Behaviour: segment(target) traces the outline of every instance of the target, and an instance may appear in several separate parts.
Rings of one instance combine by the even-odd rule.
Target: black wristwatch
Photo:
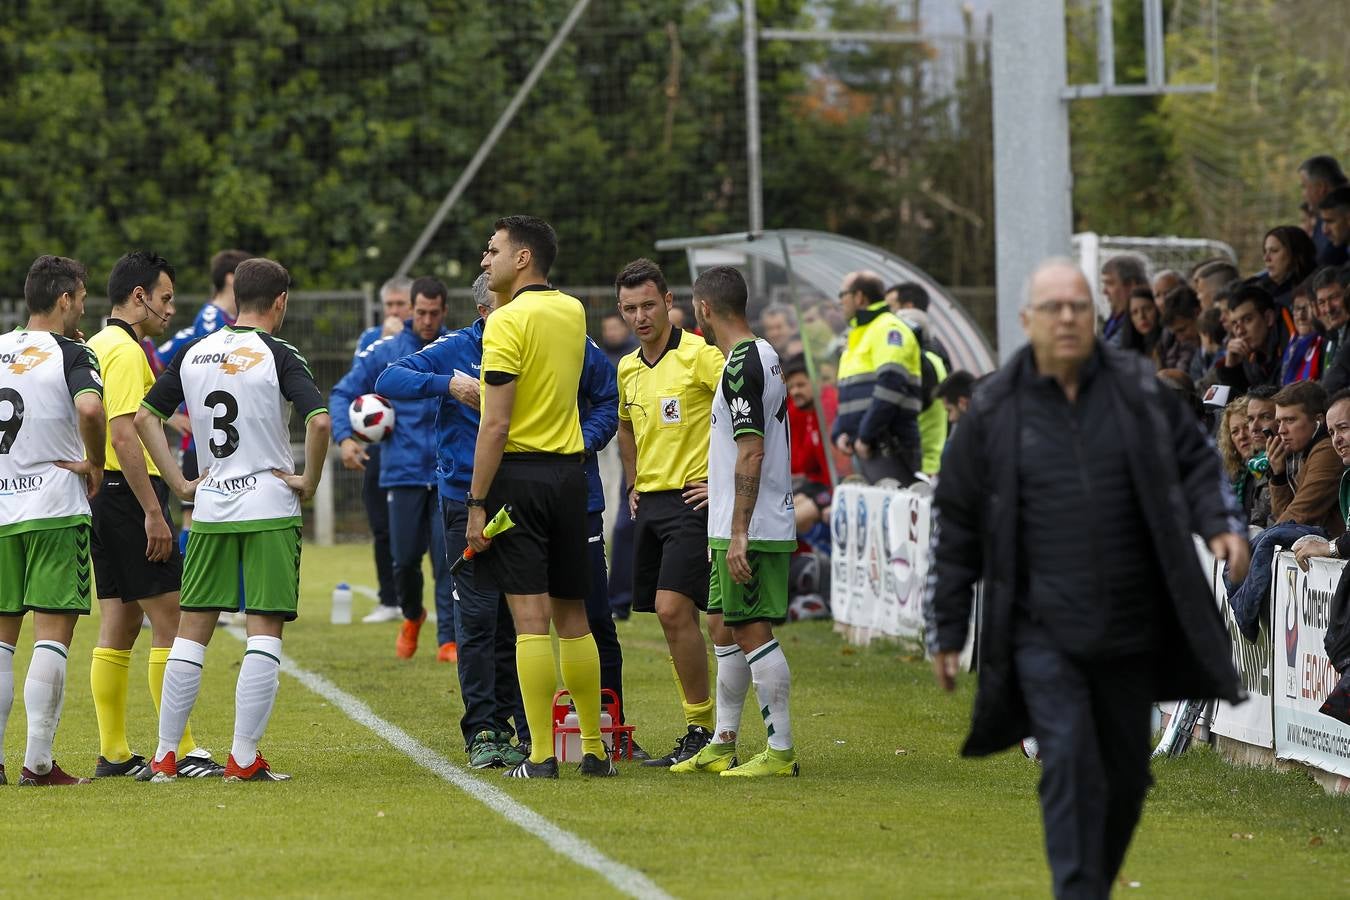
[[[485,508],[485,501],[482,499],[478,499],[466,494],[465,503],[466,508],[472,509],[473,508]]]

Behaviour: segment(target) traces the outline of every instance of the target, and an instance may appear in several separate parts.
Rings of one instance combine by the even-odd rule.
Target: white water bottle
[[[347,583],[343,582],[337,584],[332,593],[330,620],[332,624],[350,624],[352,620],[352,591]]]

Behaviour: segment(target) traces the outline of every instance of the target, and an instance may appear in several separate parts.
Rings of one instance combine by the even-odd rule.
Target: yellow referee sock
[[[598,650],[592,634],[588,633],[582,637],[559,640],[559,662],[564,683],[576,708],[581,735],[582,752],[604,759],[606,754],[600,732],[600,664]]]
[[[691,704],[686,701],[682,702],[683,711],[687,725],[701,727],[711,732],[715,727],[715,698],[710,696],[707,700],[698,704]]]
[[[553,756],[552,723],[552,702],[556,687],[556,679],[551,638],[546,634],[519,634],[517,638],[516,657],[519,686],[532,741],[530,762],[541,763]]]
[[[704,702],[697,704],[691,704],[688,700],[678,673],[673,657],[668,656],[668,660],[687,725],[695,725],[705,728],[710,731],[715,728],[715,697],[709,696]]]
[[[126,715],[129,667],[131,651],[96,647],[93,652],[90,670],[90,682],[100,740],[100,754],[107,762],[118,763],[131,759],[132,754],[126,737]]]
[[[158,719],[166,664],[172,647],[152,647],[150,651],[147,673],[149,689]],[[185,727],[176,755],[180,760],[197,747],[188,723]]]

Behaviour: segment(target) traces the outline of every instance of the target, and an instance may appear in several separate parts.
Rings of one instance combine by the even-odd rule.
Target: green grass
[[[625,764],[620,779],[589,783],[566,769],[558,783],[507,782],[494,772],[480,776],[678,896],[1045,896],[1049,891],[1035,796],[1037,768],[1015,753],[972,762],[956,756],[971,702],[970,678],[954,697],[938,693],[923,662],[893,647],[858,650],[844,645],[824,623],[806,623],[779,631],[794,674],[793,716],[802,777],[758,783],[678,776]],[[296,780],[278,785],[96,783],[81,789],[37,791],[0,788],[0,844],[6,856],[0,894],[89,894],[328,896],[464,896],[525,890],[559,896],[615,893],[600,877],[568,861],[405,757],[285,675],[264,747],[269,760]],[[1327,797],[1303,775],[1231,768],[1206,749],[1155,767],[1156,785],[1122,874],[1140,896],[1334,896],[1350,890],[1349,800]],[[414,661],[393,658],[394,626],[329,626],[327,599],[334,581],[373,582],[368,550],[351,546],[304,551],[302,618],[286,632],[285,653],[300,666],[323,675],[456,764],[464,761],[457,722],[461,710],[453,667],[436,663],[430,626]],[[652,616],[620,624],[630,719],[643,745],[664,751],[680,730],[660,629]],[[69,771],[89,775],[98,747],[87,676],[96,623],[87,620],[77,629],[56,756]],[[223,760],[231,739],[234,680],[242,645],[220,631],[211,645],[193,730]],[[155,729],[143,675],[148,643],[133,655],[130,728],[134,750],[150,753]],[[15,667],[19,688],[4,747],[11,779],[21,766],[25,723],[21,697],[32,634],[26,627]],[[747,714],[746,745],[757,751],[763,742],[763,724]]]

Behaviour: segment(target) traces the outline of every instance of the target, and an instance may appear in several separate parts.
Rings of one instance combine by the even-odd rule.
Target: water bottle
[[[575,733],[555,733],[554,755],[564,762],[581,761],[582,752],[580,735]],[[609,711],[602,710],[600,717],[601,736],[608,754],[613,755],[613,737],[612,732],[604,730],[612,728],[613,722]],[[566,727],[575,728],[579,726],[579,720],[574,707],[569,710],[562,723]]]
[[[332,624],[351,624],[352,618],[352,591],[347,583],[343,582],[337,584],[332,593],[331,610],[330,620]]]

